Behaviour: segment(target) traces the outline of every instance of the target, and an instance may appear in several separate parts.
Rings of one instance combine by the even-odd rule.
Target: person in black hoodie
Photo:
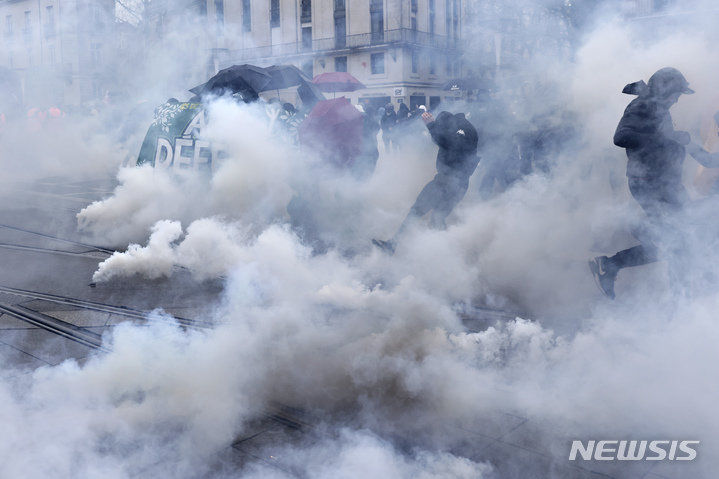
[[[445,220],[467,192],[469,181],[479,162],[479,158],[476,154],[479,142],[479,136],[477,131],[462,113],[453,114],[443,111],[435,119],[431,113],[423,112],[422,119],[430,133],[432,139],[439,147],[436,163],[437,174],[420,192],[414,204],[394,237],[388,240],[372,240],[373,244],[379,247],[388,254],[393,254],[398,240],[411,224],[431,211],[431,224],[434,229],[446,229]]]
[[[621,251],[611,257],[599,256],[589,261],[589,267],[601,291],[610,299],[615,299],[614,285],[617,274],[623,268],[643,265],[658,261],[660,245],[666,248],[668,242],[681,243],[682,234],[677,230],[677,216],[690,202],[690,197],[682,182],[682,167],[687,147],[698,161],[708,167],[715,167],[719,165],[698,153],[701,148],[690,145],[691,139],[689,132],[674,130],[669,108],[676,103],[681,95],[694,93],[681,73],[673,68],[663,68],[652,75],[646,84],[642,81],[627,85],[622,92],[638,96],[626,108],[614,135],[614,144],[626,149],[628,186],[632,195],[647,215],[647,222],[635,235],[641,244]],[[670,274],[676,278],[676,264],[670,264]],[[666,233],[679,233],[669,242]],[[681,244],[675,244],[673,250],[679,252],[682,248]]]
[[[382,136],[385,147],[385,153],[391,153],[391,146],[396,148],[395,131],[397,124],[397,115],[392,104],[388,103],[385,107],[385,111],[380,121],[380,124],[382,132]]]

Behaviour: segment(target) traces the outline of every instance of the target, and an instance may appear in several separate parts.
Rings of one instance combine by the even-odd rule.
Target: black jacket
[[[614,137],[615,145],[625,148],[628,160],[627,165],[627,176],[633,178],[659,178],[663,180],[681,180],[685,149],[679,142],[675,141],[676,135],[668,107],[648,96],[640,96],[632,101],[627,107],[617,127]]]
[[[479,162],[479,158],[476,154],[479,141],[478,132],[469,121],[465,119],[464,114],[460,113],[453,115],[447,112],[441,112],[433,122],[429,123],[427,127],[433,140],[439,147],[436,164],[438,173],[456,175],[468,178],[475,170]]]
[[[392,110],[385,112],[380,121],[382,130],[386,133],[388,132],[392,132],[397,123],[398,119],[397,114]]]

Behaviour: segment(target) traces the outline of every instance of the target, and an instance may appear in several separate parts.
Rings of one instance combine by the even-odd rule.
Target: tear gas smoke
[[[585,261],[594,254],[613,252],[636,243],[629,232],[642,215],[626,189],[624,152],[610,144],[614,129],[629,99],[621,87],[671,64],[682,71],[698,94],[683,99],[671,110],[677,127],[696,135],[717,74],[711,43],[687,23],[685,32],[639,43],[637,26],[603,16],[570,63],[556,62],[552,75],[539,65],[536,75],[556,85],[550,98],[533,98],[530,116],[562,105],[576,117],[577,141],[552,160],[551,174],[533,173],[490,201],[479,202],[476,172],[469,193],[450,218],[447,232],[415,228],[390,259],[371,247],[370,238],[392,235],[422,187],[433,175],[435,153],[426,137],[418,136],[399,154],[381,156],[374,176],[364,184],[326,170],[312,157],[272,140],[263,108],[218,100],[211,105],[206,137],[226,146],[228,158],[210,177],[170,176],[155,168],[120,168],[115,194],[82,210],[77,220],[90,241],[118,245],[136,243],[101,264],[93,279],[110,282],[121,275],[167,276],[177,267],[189,268],[199,279],[226,275],[225,298],[217,307],[214,330],[191,333],[173,325],[118,326],[104,338],[113,351],[80,367],[72,361],[24,375],[4,368],[0,385],[0,412],[9,432],[0,439],[0,475],[34,477],[135,477],[150,470],[155,477],[196,477],[207,473],[212,458],[272,400],[301,408],[318,418],[317,435],[282,451],[289,472],[259,464],[242,471],[243,477],[516,477],[536,470],[536,457],[478,454],[482,431],[495,425],[498,412],[529,419],[557,466],[555,478],[569,478],[576,472],[558,461],[569,453],[566,438],[690,438],[701,440],[700,460],[674,470],[685,476],[711,478],[719,455],[719,417],[714,412],[719,387],[712,381],[719,325],[713,318],[719,295],[672,297],[661,264],[620,273],[616,302],[601,303]],[[317,256],[287,224],[286,205],[297,191],[307,195],[330,251]],[[520,318],[468,333],[453,307],[460,303],[515,310]],[[693,160],[687,158],[685,178],[692,176]]]

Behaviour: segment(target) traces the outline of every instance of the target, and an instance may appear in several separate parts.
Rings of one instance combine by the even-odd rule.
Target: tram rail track
[[[102,353],[111,353],[113,349],[106,347],[103,343],[101,335],[82,327],[54,318],[21,305],[11,305],[0,303],[0,312],[26,322],[41,329],[81,344]],[[150,320],[149,313],[133,310],[123,307],[107,305],[44,293],[26,291],[8,287],[0,286],[0,292],[7,294],[57,303],[81,307],[92,310],[112,313],[134,318]],[[265,405],[262,415],[276,422],[295,429],[311,429],[314,425],[312,419],[303,411],[278,402],[272,402]],[[210,324],[195,320],[174,317],[176,321],[186,327],[207,328]]]
[[[29,309],[20,305],[9,305],[0,303],[0,312],[4,313],[33,325],[39,328],[79,343],[105,353],[111,352],[103,346],[101,336],[93,332],[66,322]]]
[[[103,251],[100,251],[93,249],[86,251],[76,252],[28,246],[5,243],[0,243],[0,249],[8,249],[22,251],[65,256],[80,257],[85,257],[95,259],[106,259],[110,254]]]
[[[0,228],[24,233],[41,237],[62,243],[69,244],[103,252],[108,254],[112,254],[116,251],[111,248],[107,248],[88,244],[51,235],[4,224],[0,224]]]
[[[78,299],[60,295],[31,291],[15,288],[0,285],[0,293],[8,294],[22,297],[34,300],[40,300],[57,304],[76,307],[81,309],[113,314],[138,320],[151,321],[169,321],[161,315],[153,315],[148,311],[141,311],[128,308],[124,306],[118,306]],[[208,329],[212,327],[212,323],[199,320],[173,316],[171,321],[175,321],[180,325],[184,327],[198,329]]]

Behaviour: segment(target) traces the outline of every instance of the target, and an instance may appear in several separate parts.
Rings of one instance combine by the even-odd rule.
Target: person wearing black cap
[[[646,83],[641,81],[626,85],[622,92],[637,96],[626,108],[614,135],[614,144],[626,149],[628,186],[632,195],[646,213],[648,221],[635,235],[641,244],[621,251],[611,257],[599,256],[589,261],[589,267],[601,291],[610,299],[615,299],[614,285],[617,274],[623,268],[643,265],[658,261],[659,245],[667,247],[667,241],[658,237],[657,231],[661,230],[665,238],[678,213],[691,201],[682,181],[682,167],[687,146],[691,141],[690,133],[683,131],[675,131],[669,110],[678,100],[681,95],[694,93],[681,73],[673,68],[663,68],[654,73]]]
[[[394,253],[397,240],[413,222],[431,211],[431,225],[438,230],[446,228],[445,219],[466,194],[471,176],[479,163],[479,158],[476,154],[479,142],[478,132],[462,113],[452,114],[443,110],[435,119],[431,113],[423,112],[422,118],[433,140],[439,147],[436,163],[437,174],[421,191],[395,236],[388,240],[371,240],[374,244],[390,255]]]

